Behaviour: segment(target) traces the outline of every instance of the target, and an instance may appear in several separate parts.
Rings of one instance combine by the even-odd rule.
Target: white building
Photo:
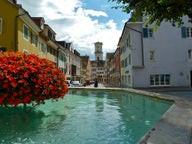
[[[76,80],[80,81],[80,77],[81,63],[80,53],[76,51],[73,47],[73,43],[68,43],[64,41],[57,41],[57,42],[60,46],[61,48],[61,46],[65,48],[64,51],[63,49],[66,58],[65,63],[65,73],[67,80]],[[61,61],[60,64],[62,65]]]
[[[135,88],[144,87],[160,87],[164,86],[177,87],[192,87],[192,23],[189,23],[187,17],[184,17],[184,23],[181,28],[173,27],[170,23],[166,22],[162,23],[160,27],[154,32],[155,25],[150,25],[146,28],[143,22],[132,22],[130,21],[126,22],[121,36],[118,45],[120,46],[121,76],[121,85],[125,87],[131,87]]]

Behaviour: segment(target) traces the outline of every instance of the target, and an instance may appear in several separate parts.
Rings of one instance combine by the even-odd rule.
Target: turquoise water
[[[131,93],[116,91],[117,92],[86,90],[70,90],[68,94],[63,99],[53,103],[50,101],[46,101],[46,104],[38,107],[33,111],[24,114],[22,108],[0,108],[0,144],[134,144],[153,126],[172,104],[171,102],[164,101],[157,99],[136,95]]]

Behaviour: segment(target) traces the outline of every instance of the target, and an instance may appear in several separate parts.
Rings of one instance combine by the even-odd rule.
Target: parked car
[[[90,81],[91,80],[85,80],[85,82],[81,85],[84,86],[89,86],[91,84]]]
[[[78,81],[72,81],[72,86],[82,86],[80,82]]]
[[[66,80],[66,83],[69,88],[71,85],[70,80]]]

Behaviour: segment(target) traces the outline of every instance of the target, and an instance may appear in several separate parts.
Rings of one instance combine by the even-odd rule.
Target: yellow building
[[[20,8],[19,9],[19,15],[16,19],[16,43],[15,48],[18,52],[19,51],[26,53],[39,54],[39,33],[42,31],[39,26],[37,26],[35,22],[34,22],[30,16],[24,9]]]
[[[16,18],[18,14],[19,7],[14,3],[8,0],[0,0],[0,32],[0,48],[5,48],[7,50],[14,50],[15,48],[15,39],[16,35],[15,31],[16,27]]]
[[[58,65],[59,58],[58,60],[59,52],[59,46],[55,38],[56,34],[52,28],[47,24],[45,24],[45,21],[43,17],[31,17],[28,12],[24,9],[23,10],[22,6],[16,3],[16,0],[0,0],[0,51],[13,51],[17,52],[17,51],[29,54],[35,54],[40,56],[38,57],[46,58],[48,59],[57,65]]]
[[[55,42],[56,40],[55,38],[56,34],[52,28],[47,24],[44,24],[44,28],[43,33],[46,37],[47,35],[48,40],[47,41],[47,59],[48,59],[54,63],[58,65],[58,61],[57,56],[58,58],[58,53],[59,45]]]
[[[0,0],[0,7],[1,5],[0,12],[0,47],[4,50],[10,51],[10,50],[14,51],[18,51],[22,52],[27,53],[39,54],[39,43],[38,41],[39,37],[39,33],[42,31],[40,27],[36,25],[36,24],[32,19],[28,12],[23,9],[21,5],[19,5],[13,0]]]
[[[38,52],[39,57],[44,58],[48,58],[47,53],[47,43],[49,40],[49,38],[45,35],[44,30],[45,21],[43,17],[32,17],[33,21],[40,27],[42,31],[39,33],[38,41],[39,45],[39,54]]]

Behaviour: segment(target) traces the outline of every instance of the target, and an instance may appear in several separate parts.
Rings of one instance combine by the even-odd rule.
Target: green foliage
[[[134,12],[134,19],[137,19],[143,17],[148,17],[147,23],[151,24],[154,23],[159,26],[163,21],[167,21],[171,22],[174,27],[177,23],[178,27],[182,25],[182,17],[186,15],[190,18],[192,18],[192,0],[108,0],[108,2],[116,2],[117,5],[112,8],[118,9],[122,9],[122,11],[127,13]],[[190,22],[192,22],[191,19]]]

